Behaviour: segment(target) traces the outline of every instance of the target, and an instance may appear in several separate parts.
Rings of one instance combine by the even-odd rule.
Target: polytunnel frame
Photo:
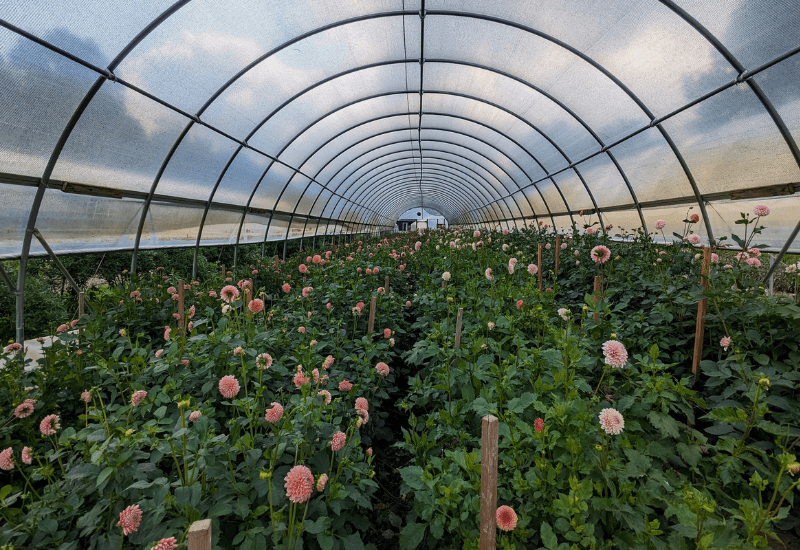
[[[191,0],[182,0],[172,5],[149,24],[118,54],[105,70],[100,69],[81,59],[49,44],[3,21],[0,22],[5,27],[101,74],[76,109],[63,131],[52,153],[38,186],[29,216],[20,257],[20,270],[18,279],[17,300],[18,334],[21,326],[19,321],[26,270],[32,236],[42,199],[56,162],[69,136],[88,105],[106,80],[117,81],[145,96],[171,108],[183,114],[183,112],[128,83],[124,83],[114,75],[113,71],[136,46],[143,39],[171,15]],[[733,84],[725,85],[678,110],[679,112],[735,84],[747,82],[775,123],[800,168],[800,153],[794,140],[777,111],[752,77],[759,72],[795,54],[800,48],[797,48],[754,70],[745,71],[743,67],[708,30],[670,0],[659,0],[689,24],[716,48],[739,73]],[[713,239],[713,235],[703,199],[685,161],[669,135],[660,123],[669,116],[654,118],[645,105],[634,95],[611,73],[576,49],[543,33],[521,24],[496,17],[446,10],[424,10],[424,1],[419,14],[424,23],[425,15],[440,15],[458,17],[469,17],[491,21],[521,29],[549,40],[577,55],[602,72],[628,94],[650,118],[652,122],[644,129],[657,126],[683,168],[695,193],[698,205],[703,213],[709,239]],[[335,22],[322,28],[331,28],[355,21],[387,16],[387,12],[379,14],[372,14]],[[800,229],[799,221],[778,256],[779,260],[787,251]],[[639,133],[642,129],[612,144],[606,146],[592,156],[605,152],[611,147]],[[142,217],[144,221],[152,195],[146,202]],[[392,14],[405,16],[415,14],[404,10]],[[137,241],[134,253],[134,263],[139,247],[138,238],[141,234],[137,234]],[[207,125],[195,117],[189,116],[191,125],[194,121]],[[507,198],[514,200],[513,194],[493,201],[498,202]],[[295,42],[302,39],[305,35],[293,38]],[[421,72],[425,61],[423,57],[420,62]],[[243,220],[250,209],[244,208]],[[419,139],[420,155],[422,159],[421,139]],[[640,217],[642,216],[641,208],[636,204]],[[321,32],[317,29],[305,34]],[[323,184],[317,182],[321,187],[326,188]],[[421,34],[424,41],[424,29]],[[247,72],[247,66],[241,73]]]

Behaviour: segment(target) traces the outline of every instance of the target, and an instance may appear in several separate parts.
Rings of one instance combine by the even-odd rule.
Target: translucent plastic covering
[[[793,0],[547,0],[392,0],[210,1],[32,0],[0,3],[0,188],[5,199],[0,230],[0,259],[22,259],[21,283],[27,256],[47,253],[32,236],[36,228],[56,253],[133,250],[134,261],[142,248],[253,244],[325,234],[391,231],[401,214],[416,207],[436,210],[456,227],[520,228],[540,223],[573,232],[589,215],[615,235],[644,230],[654,234],[656,220],[667,222],[657,238],[670,239],[691,207],[702,219],[697,230],[707,242],[735,232],[738,214],[762,203],[772,210],[762,244],[775,253],[800,252],[800,148],[800,3]]]

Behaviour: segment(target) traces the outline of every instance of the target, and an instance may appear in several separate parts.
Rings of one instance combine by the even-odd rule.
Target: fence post
[[[210,519],[205,519],[203,520],[195,521],[190,527],[188,534],[188,550],[211,550],[212,536],[212,523]]]
[[[498,430],[499,422],[497,417],[488,414],[482,420],[481,465],[480,519],[480,550],[495,550],[496,544],[497,479],[498,453]]]
[[[559,267],[560,253],[560,235],[557,234],[555,244],[555,280],[558,276]]]
[[[698,301],[698,306],[692,370],[696,382],[699,374],[699,364],[702,358],[705,322],[705,317],[707,309],[707,299],[704,298]],[[703,256],[701,276],[704,290],[708,290],[709,284],[708,280],[711,256],[711,248],[703,245]]]
[[[543,287],[542,262],[542,256],[543,244],[539,242],[538,247],[538,286],[540,293]]]
[[[184,292],[185,292],[183,279],[179,279],[177,283],[178,297],[178,313],[179,317],[178,322],[178,332],[180,336],[184,336],[185,332],[184,328],[185,326],[184,319],[185,321],[184,300]]]
[[[595,303],[600,301],[602,296],[602,275],[596,275],[594,278],[593,300]],[[599,313],[595,312],[593,315],[594,322],[597,323],[599,320]]]
[[[372,335],[374,327],[375,316],[376,312],[376,303],[377,297],[373,296],[370,302],[370,308],[368,324],[368,335]]]

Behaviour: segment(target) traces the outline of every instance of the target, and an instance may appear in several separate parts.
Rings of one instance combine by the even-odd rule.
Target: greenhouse
[[[795,0],[179,0],[28,0],[0,2],[0,340],[0,549],[143,550],[611,549],[800,548],[800,510],[792,506],[800,476],[800,237],[800,3]]]

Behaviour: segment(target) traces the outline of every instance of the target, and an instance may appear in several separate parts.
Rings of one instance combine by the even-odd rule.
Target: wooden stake
[[[78,316],[79,320],[84,314],[85,310],[85,292],[81,291],[78,296],[79,298],[78,303]]]
[[[211,550],[212,538],[212,523],[210,519],[195,521],[190,527],[188,534],[188,550]]]
[[[543,287],[543,283],[542,276],[543,278],[542,269],[542,256],[543,244],[539,242],[538,247],[538,288],[541,293]]]
[[[555,244],[555,277],[557,280],[559,270],[560,248],[560,235],[557,234]]]
[[[488,414],[482,420],[481,465],[480,519],[480,550],[495,550],[496,544],[497,479],[498,453],[498,418]]]
[[[384,284],[385,291],[385,295],[389,296],[390,283],[390,279],[389,275],[386,275],[385,278],[385,286]]]
[[[704,298],[698,301],[698,306],[692,370],[696,381],[699,374],[699,364],[702,358],[705,322],[705,317],[707,309],[707,299]],[[705,291],[709,286],[708,278],[710,266],[711,254],[711,249],[704,245],[703,248],[703,259],[701,271],[702,283]]]
[[[185,325],[184,296],[184,282],[182,279],[178,281],[177,285],[178,295],[178,313],[179,317],[178,322],[178,332],[180,336],[185,336]]]
[[[376,303],[377,297],[373,296],[371,299],[368,326],[368,333],[370,336],[373,332],[376,310]]]
[[[595,303],[600,301],[602,296],[602,275],[598,275],[594,277],[594,293],[593,300]],[[599,313],[595,312],[593,315],[594,322],[597,323],[599,320]]]
[[[224,264],[222,264],[222,273],[224,279],[227,275],[226,265]]]
[[[454,348],[460,348],[462,327],[463,319],[463,308],[458,308],[456,328]]]

